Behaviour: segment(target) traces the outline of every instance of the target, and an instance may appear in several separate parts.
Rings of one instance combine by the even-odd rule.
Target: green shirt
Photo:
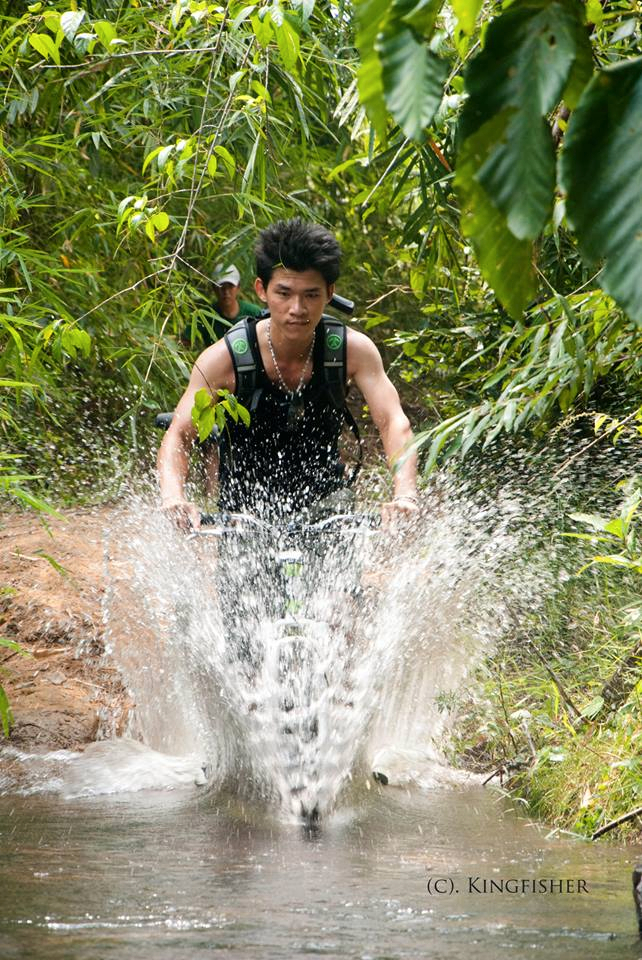
[[[196,333],[195,339],[208,346],[223,338],[226,332],[243,317],[260,317],[263,312],[263,308],[248,301],[238,299],[239,312],[235,318],[228,318],[215,307],[211,307],[211,317],[198,317],[194,326]],[[192,333],[192,324],[183,331],[182,339],[191,341]]]

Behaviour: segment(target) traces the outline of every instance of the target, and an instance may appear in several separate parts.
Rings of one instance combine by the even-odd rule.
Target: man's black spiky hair
[[[335,283],[340,273],[341,247],[331,232],[321,225],[296,218],[278,221],[261,231],[255,249],[257,275],[267,288],[275,268],[282,267],[299,272],[314,268],[321,274],[327,284]]]

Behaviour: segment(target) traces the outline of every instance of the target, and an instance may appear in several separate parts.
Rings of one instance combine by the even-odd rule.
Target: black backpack
[[[347,383],[347,331],[344,324],[331,316],[324,314],[317,329],[323,337],[323,389],[335,408],[340,411],[355,437],[358,447],[357,462],[349,482],[353,483],[360,468],[362,459],[362,442],[357,424],[346,403]],[[250,414],[256,409],[262,392],[257,383],[260,359],[256,357],[253,348],[254,338],[250,335],[249,323],[256,322],[256,318],[242,317],[224,336],[232,359],[237,385],[236,395],[239,402],[248,407]]]

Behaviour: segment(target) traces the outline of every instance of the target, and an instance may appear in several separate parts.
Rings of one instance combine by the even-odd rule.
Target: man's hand
[[[174,525],[180,530],[187,532],[200,529],[200,512],[196,505],[187,501],[182,498],[174,498],[163,501],[161,508],[163,512]]]
[[[410,521],[418,516],[419,506],[418,498],[415,494],[395,495],[391,502],[384,504],[381,511],[383,528],[389,528],[398,524],[404,521]]]

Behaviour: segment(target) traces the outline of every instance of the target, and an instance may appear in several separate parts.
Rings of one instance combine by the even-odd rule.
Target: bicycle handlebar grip
[[[200,516],[201,526],[210,526],[225,523],[228,519],[226,515],[221,513],[215,514],[202,513]]]
[[[172,421],[173,417],[173,412],[163,412],[157,414],[155,418],[154,423],[155,427],[166,430],[168,429]]]
[[[226,527],[232,527],[244,524],[251,526],[267,526],[263,522],[249,514],[229,512],[210,513],[201,513],[201,525],[206,526],[214,526],[218,525]]]
[[[335,293],[329,302],[329,306],[334,308],[341,312],[350,316],[353,314],[355,305],[353,301],[343,297]]]

